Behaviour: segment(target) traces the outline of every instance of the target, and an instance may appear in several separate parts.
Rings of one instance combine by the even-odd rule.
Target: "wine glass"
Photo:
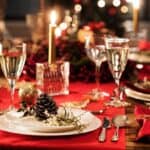
[[[120,83],[120,79],[122,75],[122,74],[125,69],[127,62],[128,58],[129,40],[128,38],[108,37],[106,37],[105,40],[106,49],[107,59],[109,67],[110,70],[112,74],[114,79],[117,86],[117,89],[115,91],[115,96],[111,99],[114,99],[107,104],[112,106],[116,107],[125,106],[127,105],[127,102],[122,101],[122,97]]]
[[[109,96],[109,94],[105,92],[100,90],[99,76],[100,74],[100,67],[103,62],[106,61],[106,53],[105,48],[104,37],[102,37],[99,35],[96,35],[92,36],[87,36],[85,39],[85,50],[88,57],[91,61],[95,63],[95,76],[96,84],[96,88],[91,91],[90,93],[93,97],[93,98],[97,100],[98,99],[104,98],[105,96]]]
[[[24,66],[26,58],[26,44],[24,43],[7,43],[6,45],[4,44],[0,44],[0,61],[2,72],[3,72],[5,77],[8,81],[10,88],[11,99],[10,102],[9,111],[11,111],[15,110],[14,103],[14,98],[15,88],[16,80],[18,80],[20,76]]]

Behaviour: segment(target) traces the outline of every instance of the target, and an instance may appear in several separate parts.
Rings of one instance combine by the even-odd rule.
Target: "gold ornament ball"
[[[23,87],[19,89],[19,96],[21,100],[22,101],[26,101],[26,103],[30,105],[34,103],[37,97],[38,93],[36,89],[33,85],[28,86],[24,87]]]
[[[86,38],[86,37],[90,37],[90,40],[93,44],[94,40],[94,37],[93,39],[94,34],[92,30],[91,30],[89,26],[84,26],[83,28],[78,31],[77,37],[80,42],[84,43]]]

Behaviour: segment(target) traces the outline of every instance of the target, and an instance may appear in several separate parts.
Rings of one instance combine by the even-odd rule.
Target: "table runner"
[[[114,130],[114,127],[110,128],[112,129],[108,129],[107,134],[107,138],[106,142],[102,143],[98,143],[98,136],[100,132],[101,129],[98,129],[92,132],[84,134],[78,135],[59,137],[37,137],[21,135],[14,134],[1,131],[0,132],[0,149],[15,149],[15,150],[19,149],[23,150],[24,149],[29,149],[27,150],[34,149],[40,150],[46,149],[59,150],[57,149],[66,150],[77,150],[75,149],[82,150],[124,150],[125,148],[125,131],[124,129],[120,129],[120,139],[119,141],[115,143],[111,142],[111,138],[113,134]],[[55,97],[56,102],[59,104],[62,102],[66,101],[77,100],[81,100],[83,95],[88,92],[93,88],[95,87],[95,84],[87,83],[76,82],[70,84],[70,94],[67,96],[59,96]],[[9,92],[8,90],[4,88],[0,88],[0,108],[8,106],[9,96]],[[109,116],[110,118],[116,115],[117,114],[123,114],[125,109],[121,108],[109,108],[104,115],[98,115],[96,116],[102,119],[103,119],[104,116]],[[95,110],[99,109],[103,107],[103,102],[107,101],[105,100],[99,100],[98,102],[94,102],[90,103],[86,109],[89,110]],[[110,93],[113,89],[115,84],[109,83],[101,85],[102,89]],[[18,101],[17,92],[16,93],[16,102]]]

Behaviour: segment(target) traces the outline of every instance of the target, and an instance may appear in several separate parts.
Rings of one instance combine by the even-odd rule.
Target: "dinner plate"
[[[138,100],[145,101],[149,101],[150,103],[150,94],[144,93],[134,90],[130,88],[125,88],[125,92],[127,96]]]
[[[145,51],[147,52],[143,51],[145,52],[139,51],[135,51],[137,52],[130,52],[128,56],[128,59],[134,61],[138,62],[139,63],[150,63],[150,51]]]
[[[44,124],[37,122],[38,121],[34,122],[30,117],[25,120],[21,120],[15,119],[15,121],[14,121],[12,116],[6,114],[1,116],[0,117],[1,122],[0,123],[0,130],[12,133],[25,135],[38,136],[59,136],[76,135],[86,133],[93,131],[100,127],[102,125],[102,121],[98,118],[89,112],[79,109],[72,109],[73,114],[77,115],[81,115],[80,119],[80,123],[85,127],[81,130],[76,129],[73,125],[65,126],[50,126],[50,127]]]
[[[126,83],[128,87],[134,90],[139,92],[144,93],[150,94],[150,81],[145,81],[139,80],[141,81],[133,82],[128,82]]]

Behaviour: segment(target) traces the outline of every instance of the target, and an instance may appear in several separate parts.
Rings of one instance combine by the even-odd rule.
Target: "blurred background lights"
[[[105,0],[98,0],[97,5],[99,5],[97,6],[101,8],[105,7],[106,3]]]
[[[140,1],[138,0],[132,0],[133,7],[137,9],[140,7]]]
[[[119,0],[113,0],[113,2],[112,3],[114,7],[119,7],[121,3],[121,1]]]
[[[56,38],[60,37],[61,35],[61,30],[58,26],[55,30],[55,34]]]
[[[81,12],[82,8],[81,4],[75,4],[74,8],[75,10],[75,12]]]
[[[72,17],[70,16],[66,16],[65,20],[66,18],[66,22],[71,22],[72,21]]]
[[[121,13],[125,14],[128,13],[128,7],[124,5],[121,7]]]
[[[138,69],[143,69],[144,65],[143,67],[143,64],[137,64],[136,67]]]
[[[127,3],[132,3],[132,0],[126,0]]]
[[[67,28],[67,24],[64,22],[63,22],[59,25],[61,29],[62,30],[66,30]]]

